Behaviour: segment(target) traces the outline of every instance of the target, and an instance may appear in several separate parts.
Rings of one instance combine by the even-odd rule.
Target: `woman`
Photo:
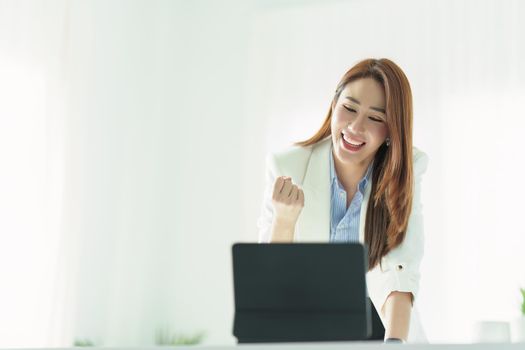
[[[368,293],[385,326],[385,338],[403,341],[425,341],[416,313],[411,317],[413,304],[416,299],[419,285],[419,267],[423,254],[423,224],[420,200],[420,183],[427,164],[427,156],[412,146],[412,97],[409,83],[403,71],[393,62],[387,59],[368,59],[358,63],[345,73],[337,87],[325,121],[315,135],[283,152],[271,155],[267,159],[267,188],[261,216],[258,222],[260,242],[347,242],[358,241],[367,245],[369,257],[369,270],[367,274]]]

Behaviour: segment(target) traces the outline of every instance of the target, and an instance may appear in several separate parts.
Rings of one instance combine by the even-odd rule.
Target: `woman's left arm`
[[[385,339],[394,338],[402,339],[403,341],[407,341],[409,329],[412,304],[412,293],[408,292],[401,292],[395,291],[390,293],[381,311],[382,317],[385,323]]]
[[[410,321],[413,302],[418,296],[420,275],[419,268],[423,256],[424,248],[423,221],[420,189],[422,176],[426,169],[428,158],[424,153],[417,151],[414,155],[414,172],[415,182],[411,216],[410,216],[404,241],[382,258],[382,262],[373,269],[367,273],[367,284],[370,297],[382,319],[385,330],[385,338],[397,338],[407,341],[410,329]]]

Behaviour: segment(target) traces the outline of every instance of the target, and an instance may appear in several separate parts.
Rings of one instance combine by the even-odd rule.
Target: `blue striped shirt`
[[[356,193],[352,199],[348,208],[346,208],[347,194],[340,182],[336,173],[334,163],[332,151],[330,151],[330,167],[331,189],[331,212],[330,235],[330,242],[359,242],[359,234],[360,212],[366,186],[371,177],[373,161],[369,166],[365,174],[358,184]]]

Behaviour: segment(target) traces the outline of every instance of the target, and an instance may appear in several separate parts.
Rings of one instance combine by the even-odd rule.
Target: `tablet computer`
[[[275,243],[269,244],[247,243],[239,243],[232,246],[235,311],[233,333],[240,343],[326,341],[365,340],[372,336],[372,320],[370,300],[367,295],[365,274],[367,270],[367,248],[358,243]]]

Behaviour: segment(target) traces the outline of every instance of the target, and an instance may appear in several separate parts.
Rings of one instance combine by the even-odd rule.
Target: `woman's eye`
[[[344,108],[351,112],[355,113],[356,111],[356,110],[350,107],[344,106],[343,105]]]
[[[368,118],[372,120],[373,121],[378,122],[382,122],[384,121],[380,118],[376,117],[370,117]]]

